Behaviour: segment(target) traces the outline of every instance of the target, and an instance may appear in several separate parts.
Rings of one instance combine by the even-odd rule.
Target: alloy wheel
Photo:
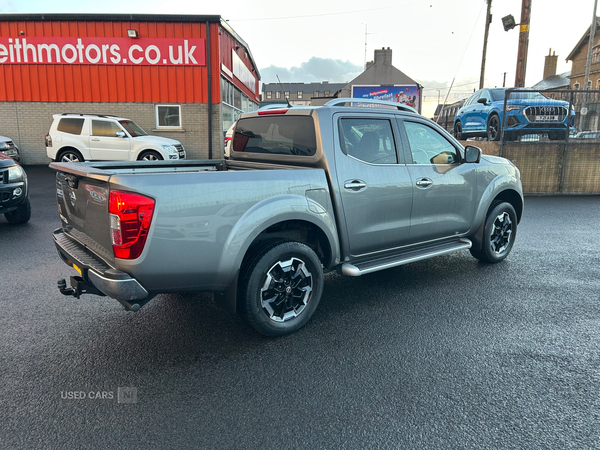
[[[492,251],[497,254],[500,254],[508,248],[510,243],[513,225],[512,221],[508,212],[503,212],[494,219],[490,240],[491,242]]]
[[[283,322],[295,318],[301,314],[306,307],[311,298],[313,283],[312,275],[302,260],[294,257],[286,261],[279,261],[271,267],[267,273],[265,281],[261,289],[261,305],[263,310],[268,316],[272,320],[276,322]]]

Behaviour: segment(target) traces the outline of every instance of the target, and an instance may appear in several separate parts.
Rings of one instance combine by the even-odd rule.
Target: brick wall
[[[52,115],[60,113],[85,113],[114,115],[128,118],[136,122],[149,133],[174,139],[180,141],[186,149],[188,159],[208,159],[208,127],[207,104],[181,104],[182,131],[155,131],[155,105],[151,103],[61,103],[39,102],[0,102],[0,135],[10,137],[19,147],[22,164],[47,164],[51,161],[46,155],[45,138],[52,122]],[[213,104],[212,137],[213,158],[222,158],[223,150],[223,135],[221,119],[221,104]]]

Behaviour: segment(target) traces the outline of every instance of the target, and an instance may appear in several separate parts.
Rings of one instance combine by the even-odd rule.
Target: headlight
[[[177,153],[177,149],[174,146],[170,145],[162,145],[163,149],[167,152],[172,153]]]
[[[517,110],[521,110],[525,108],[525,106],[523,105],[507,105],[506,108],[507,111]]]
[[[5,142],[0,142],[0,150],[8,148],[8,144]]]
[[[9,176],[9,182],[13,182],[18,181],[23,177],[24,173],[23,169],[19,166],[16,166],[9,168],[9,172],[8,170]]]

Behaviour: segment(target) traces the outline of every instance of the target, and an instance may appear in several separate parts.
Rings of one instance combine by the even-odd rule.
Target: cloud
[[[277,76],[278,74],[282,82],[315,82],[328,81],[334,83],[338,83],[350,81],[363,72],[363,67],[355,64],[349,61],[338,60],[327,58],[311,57],[308,61],[301,63],[299,67],[296,66],[289,68],[280,67],[273,65],[260,69],[261,79],[262,83],[270,83],[277,82]]]

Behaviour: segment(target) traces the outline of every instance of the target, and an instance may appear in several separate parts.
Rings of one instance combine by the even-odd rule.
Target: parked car
[[[507,118],[505,122],[505,139],[513,140],[520,136],[535,134],[547,134],[550,140],[565,140],[567,129],[573,127],[576,113],[572,110],[569,118],[569,103],[564,101],[549,99],[540,93],[535,92],[515,90],[510,95],[507,102]],[[460,140],[472,137],[485,137],[490,141],[496,141],[500,139],[502,125],[504,121],[503,113],[505,96],[508,88],[498,88],[492,89],[484,88],[474,93],[464,104],[455,116],[453,131],[456,138]]]
[[[323,291],[324,272],[336,271],[347,276],[359,276],[416,261],[465,250],[481,261],[495,264],[507,258],[514,244],[524,205],[519,170],[505,158],[483,155],[479,147],[463,146],[436,123],[419,115],[414,109],[401,104],[361,99],[334,99],[322,107],[278,108],[242,114],[237,120],[229,161],[182,161],[145,167],[124,162],[52,163],[62,226],[54,231],[54,241],[61,258],[78,272],[68,289],[65,279],[58,282],[61,293],[78,297],[83,293],[105,294],[118,300],[128,310],[137,311],[159,292],[213,291],[218,304],[231,312],[238,311],[248,324],[264,335],[281,336],[299,329],[308,321],[316,309]]]
[[[233,136],[235,125],[235,121],[228,129],[225,135],[224,142],[224,158],[229,160],[231,144]]]
[[[0,136],[0,152],[10,157],[15,161],[18,162],[20,161],[20,157],[18,148],[10,138],[4,136]]]
[[[53,122],[46,137],[47,156],[54,161],[69,162],[80,162],[88,160],[122,160],[126,161],[143,160],[148,161],[185,159],[186,153],[180,142],[172,139],[148,134],[132,120],[125,118],[105,115],[83,114],[55,114],[53,118]]]
[[[0,214],[4,214],[5,218],[9,223],[16,224],[24,223],[30,220],[31,213],[31,208],[28,196],[28,187],[27,176],[23,168],[10,157],[0,152]]]
[[[600,139],[600,131],[582,131],[578,133],[577,133],[574,138],[577,139]]]

